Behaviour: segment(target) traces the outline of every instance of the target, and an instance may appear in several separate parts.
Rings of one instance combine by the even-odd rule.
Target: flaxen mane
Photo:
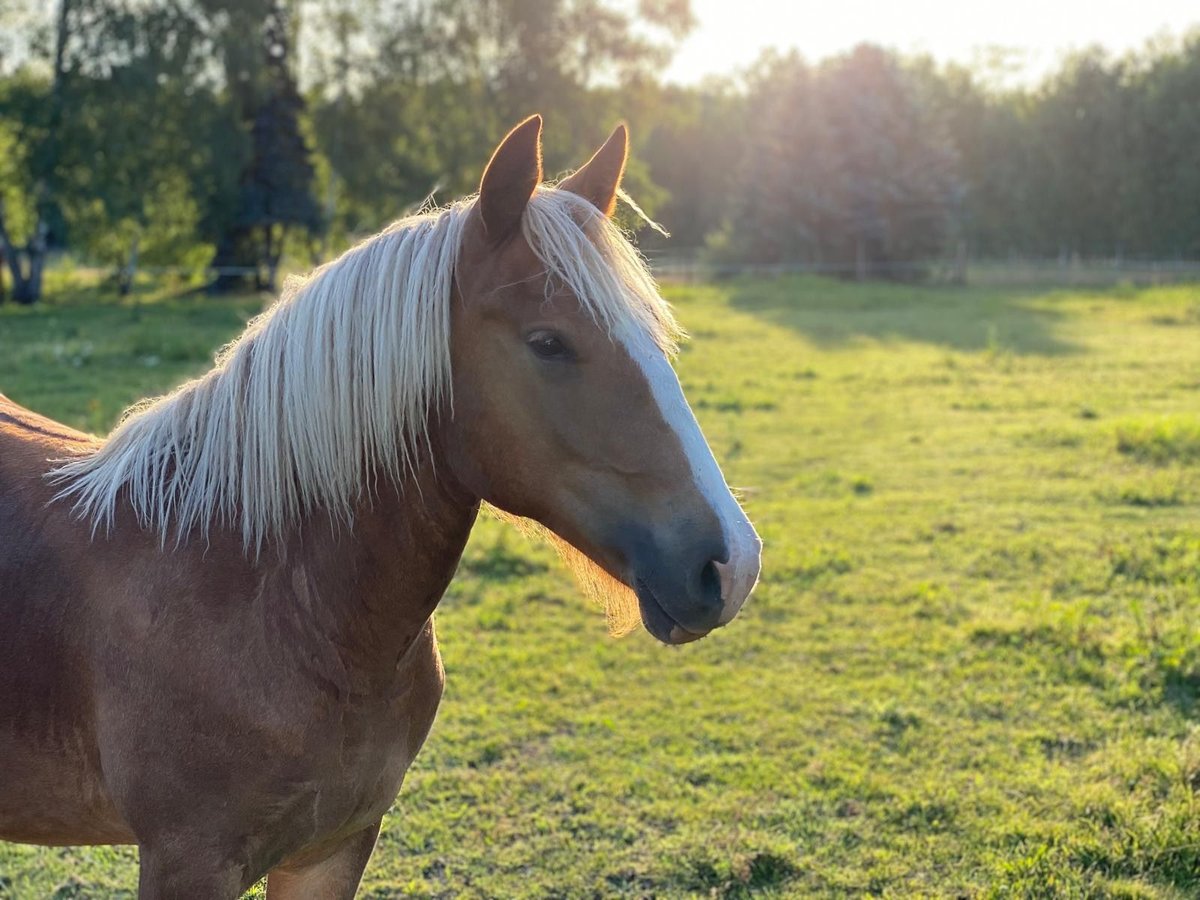
[[[409,472],[426,440],[429,413],[450,402],[450,301],[464,226],[475,199],[469,198],[451,206],[403,219],[302,279],[289,279],[279,300],[218,355],[214,369],[165,396],[133,406],[106,440],[79,457],[61,461],[50,474],[79,516],[91,520],[94,531],[110,528],[119,499],[124,493],[143,526],[158,531],[165,545],[172,530],[178,543],[215,525],[240,530],[245,548],[255,553],[309,510],[320,509],[345,522],[366,489],[366,471],[377,465],[399,481]],[[680,331],[638,252],[608,219],[574,194],[543,186],[532,197],[523,220],[524,237],[549,271],[548,291],[558,282],[572,290],[599,325],[608,330],[631,326],[645,330],[668,353]]]

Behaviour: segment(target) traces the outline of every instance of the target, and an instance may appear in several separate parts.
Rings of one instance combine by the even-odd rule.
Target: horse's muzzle
[[[750,559],[733,558],[723,544],[710,546],[690,554],[653,552],[643,548],[634,585],[644,626],[652,636],[666,644],[679,644],[696,640],[732,620],[744,602],[757,579],[759,564],[757,539]]]

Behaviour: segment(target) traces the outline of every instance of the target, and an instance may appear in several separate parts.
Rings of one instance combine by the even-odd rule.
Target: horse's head
[[[687,403],[668,357],[674,333],[674,321],[635,252],[609,221],[627,156],[627,133],[621,125],[587,164],[554,188],[541,187],[540,117],[534,117],[514,129],[496,150],[488,166],[460,250],[451,331],[453,394],[450,464],[459,481],[496,508],[538,522],[593,563],[591,583],[606,582],[605,598],[620,627],[622,597],[654,637],[668,643],[685,643],[731,621],[755,585],[760,567],[760,540],[728,487]]]

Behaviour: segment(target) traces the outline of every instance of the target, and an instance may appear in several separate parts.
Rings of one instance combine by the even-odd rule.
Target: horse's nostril
[[[715,598],[719,602],[721,599],[721,585],[719,573],[714,562],[710,560],[704,567],[701,573],[700,582],[703,596]]]

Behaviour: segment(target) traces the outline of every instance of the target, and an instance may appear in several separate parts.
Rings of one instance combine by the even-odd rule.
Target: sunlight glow
[[[874,42],[908,53],[927,53],[942,61],[983,64],[1002,58],[1007,80],[1033,82],[1054,68],[1064,53],[1097,44],[1119,53],[1141,47],[1149,40],[1181,35],[1200,25],[1200,9],[1194,0],[1141,0],[1135,3],[1096,3],[1089,0],[1013,0],[999,5],[947,0],[910,0],[900,3],[883,0],[839,0],[835,3],[783,2],[776,0],[692,0],[698,27],[683,43],[666,73],[668,80],[694,84],[708,75],[726,74],[753,63],[763,48],[797,49],[811,61],[846,51],[861,42]],[[1001,47],[1014,53],[996,53]]]

